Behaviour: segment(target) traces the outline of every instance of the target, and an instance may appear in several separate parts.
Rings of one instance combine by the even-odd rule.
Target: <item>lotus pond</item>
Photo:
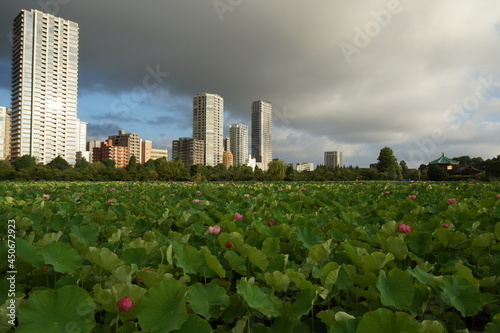
[[[0,332],[34,333],[41,332],[298,332],[382,333],[500,332],[500,184],[378,182],[360,183],[276,183],[52,182],[0,182],[0,219],[2,223],[0,301]],[[9,261],[8,227],[8,220],[15,225],[15,260]],[[8,316],[13,303],[16,307],[14,320]],[[15,283],[7,279],[15,272]]]

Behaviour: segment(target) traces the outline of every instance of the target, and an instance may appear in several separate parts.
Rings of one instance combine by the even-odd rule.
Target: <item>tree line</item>
[[[212,166],[194,165],[188,170],[180,160],[168,160],[164,158],[148,161],[142,164],[137,162],[136,157],[132,156],[126,168],[115,168],[114,160],[105,160],[98,162],[90,163],[84,159],[79,160],[73,168],[66,160],[59,156],[46,165],[36,163],[36,159],[28,154],[15,160],[12,164],[4,161],[0,161],[0,180],[37,181],[42,180],[83,181],[235,181],[352,181],[375,180],[464,180],[468,179],[483,180],[500,180],[500,155],[495,158],[484,161],[480,158],[471,159],[467,156],[456,158],[462,166],[470,166],[485,169],[485,173],[473,176],[450,176],[441,167],[422,165],[417,169],[409,169],[404,161],[398,163],[390,148],[386,147],[381,150],[376,167],[371,168],[347,167],[329,167],[319,164],[315,170],[298,172],[291,166],[287,166],[281,161],[276,160],[269,163],[267,172],[259,168],[252,169],[248,166],[238,166],[226,168],[222,165]]]

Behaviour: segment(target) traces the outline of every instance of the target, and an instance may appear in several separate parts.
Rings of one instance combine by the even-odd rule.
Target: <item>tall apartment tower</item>
[[[230,144],[230,150],[233,156],[233,165],[236,166],[246,165],[248,162],[248,126],[241,124],[229,124]]]
[[[34,10],[22,10],[13,22],[12,73],[12,89],[11,102],[12,108],[11,129],[11,155],[13,159],[26,155],[30,155],[36,158],[37,162],[47,163],[59,155],[65,159],[71,164],[75,163],[76,153],[81,147],[81,138],[87,136],[80,132],[81,126],[77,113],[79,28],[77,23],[70,21],[33,9]]]
[[[252,102],[251,125],[251,156],[256,159],[257,165],[266,172],[268,167],[268,163],[272,161],[272,104],[262,100]]]
[[[223,163],[223,98],[216,94],[203,93],[193,96],[193,139],[205,141],[204,154],[204,159],[203,164],[209,166],[215,166]]]
[[[328,152],[324,152],[324,165],[328,167],[342,167],[343,165],[343,161],[342,152],[338,151],[326,151]]]

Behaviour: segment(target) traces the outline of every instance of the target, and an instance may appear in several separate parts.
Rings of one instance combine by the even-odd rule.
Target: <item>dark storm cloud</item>
[[[111,135],[116,135],[122,128],[118,125],[114,123],[110,122],[101,122],[97,124],[96,123],[88,124],[87,129],[87,141],[98,140],[102,140],[106,139]]]
[[[301,133],[304,140],[326,139],[330,147],[340,147],[354,156],[364,156],[373,146],[399,145],[401,150],[419,149],[415,141],[428,139],[436,128],[449,132],[451,125],[447,112],[453,105],[463,103],[478,90],[478,76],[500,78],[497,57],[500,47],[498,30],[500,3],[490,0],[479,3],[445,0],[432,5],[406,0],[339,2],[320,0],[306,2],[295,0],[200,1],[194,0],[150,1],[116,0],[60,0],[20,1],[3,1],[0,22],[0,62],[10,59],[9,34],[12,20],[21,8],[50,8],[56,15],[80,23],[80,95],[96,92],[108,92],[115,95],[130,94],[134,88],[146,87],[143,82],[158,83],[162,92],[147,91],[157,97],[157,109],[172,113],[153,116],[158,122],[181,121],[183,128],[189,121],[191,95],[203,92],[219,93],[224,99],[228,125],[234,119],[250,125],[250,102],[260,99],[271,101],[275,110],[276,138],[285,138],[288,132]],[[498,144],[485,137],[496,137],[499,127],[498,123],[484,125],[481,117],[464,118],[459,132],[473,140],[484,141],[476,155],[489,153]],[[323,146],[305,151],[303,158],[321,160]],[[490,109],[497,98],[479,100],[477,110]],[[276,151],[284,152],[293,150],[286,141],[274,141]],[[435,145],[456,144],[451,138]],[[10,87],[7,77],[0,82],[1,87]],[[376,158],[379,151],[375,149],[366,160]],[[228,5],[216,9],[213,3],[222,3]]]

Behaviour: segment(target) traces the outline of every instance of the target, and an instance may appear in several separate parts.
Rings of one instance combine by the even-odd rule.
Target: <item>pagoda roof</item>
[[[454,160],[447,157],[443,153],[441,157],[437,159],[430,162],[428,163],[431,164],[447,164],[445,165],[454,164],[459,164],[459,161]]]

